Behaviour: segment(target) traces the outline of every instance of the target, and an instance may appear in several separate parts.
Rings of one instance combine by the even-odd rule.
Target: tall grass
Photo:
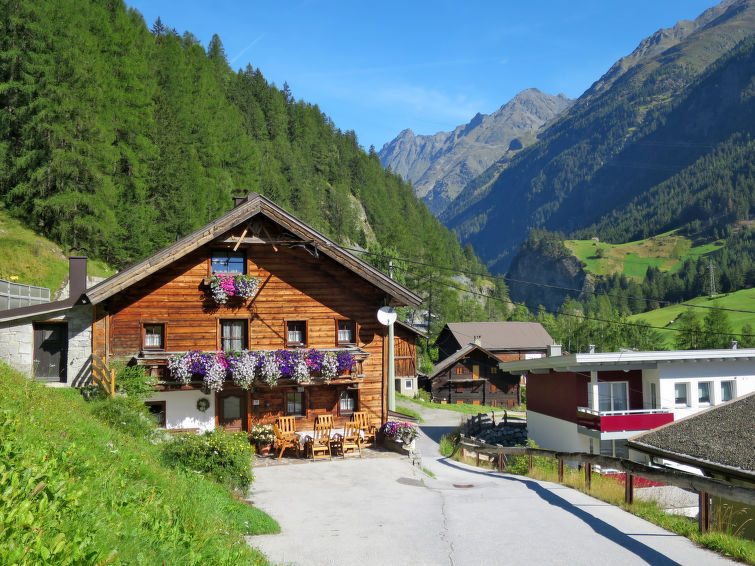
[[[76,390],[48,388],[28,380],[0,363],[0,494],[0,564],[156,564],[177,565],[200,564],[267,564],[265,557],[245,543],[244,535],[276,532],[280,529],[268,515],[232,497],[228,489],[196,473],[165,467],[160,446],[149,441],[152,436],[134,436],[126,420],[119,430],[94,417],[92,411],[103,417],[124,412],[124,407],[105,412],[101,403],[87,404]]]

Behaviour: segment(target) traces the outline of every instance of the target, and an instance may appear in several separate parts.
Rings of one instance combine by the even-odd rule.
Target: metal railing
[[[584,407],[578,407],[576,411],[596,416],[621,416],[628,415],[651,414],[666,414],[672,411],[668,409],[650,409],[628,410],[606,411],[602,411]]]
[[[35,305],[50,302],[50,289],[43,287],[22,284],[0,279],[0,310],[6,310]]]

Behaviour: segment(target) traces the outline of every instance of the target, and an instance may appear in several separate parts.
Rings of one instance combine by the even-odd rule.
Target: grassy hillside
[[[591,240],[566,240],[565,245],[575,256],[583,262],[585,271],[597,275],[609,275],[618,274],[637,279],[643,279],[649,267],[655,267],[664,272],[675,272],[679,270],[686,259],[696,260],[703,255],[720,249],[725,244],[721,240],[705,243],[694,242],[685,236],[678,235],[676,231],[670,231],[653,237],[617,245]]]
[[[46,287],[54,294],[68,274],[68,262],[66,255],[60,247],[46,238],[25,227],[21,221],[8,215],[5,211],[0,209],[0,278],[20,283]],[[89,276],[109,277],[115,271],[101,261],[91,260],[87,263]]]
[[[742,326],[748,323],[752,326],[755,322],[755,295],[755,289],[751,288],[723,295],[719,295],[712,299],[708,297],[699,297],[686,302],[694,305],[711,306],[751,312],[735,312],[725,311],[734,333],[738,333],[742,331]],[[677,328],[678,324],[676,321],[681,313],[685,311],[688,307],[681,305],[675,305],[631,316],[628,320],[636,322],[641,321],[656,327],[665,327],[669,329]],[[671,330],[665,331],[661,330],[659,333],[667,347],[671,347],[675,336],[677,332]],[[707,309],[696,309],[701,317],[705,315]]]
[[[278,532],[279,526],[263,512],[233,498],[227,489],[196,473],[179,471],[163,465],[161,448],[142,436],[136,437],[106,425],[92,416],[107,400],[87,404],[77,390],[43,387],[0,364],[0,541],[0,563],[26,565],[55,564],[153,564],[176,565],[201,564],[267,564],[266,558],[245,543],[243,535]]]

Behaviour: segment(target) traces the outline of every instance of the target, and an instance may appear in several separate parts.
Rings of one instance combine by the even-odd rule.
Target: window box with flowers
[[[187,384],[198,377],[203,381],[206,389],[216,392],[222,390],[225,381],[230,380],[236,385],[247,390],[252,389],[255,384],[275,387],[281,379],[290,380],[297,384],[327,383],[352,370],[356,362],[355,356],[346,350],[332,351],[325,351],[314,349],[296,350],[247,351],[233,352],[204,352],[192,351],[172,356],[168,363],[168,368],[175,379],[182,383]]]
[[[209,283],[212,299],[219,304],[226,304],[233,297],[244,299],[252,298],[256,293],[259,287],[259,279],[250,275],[240,274],[234,274],[216,273],[210,278]]]

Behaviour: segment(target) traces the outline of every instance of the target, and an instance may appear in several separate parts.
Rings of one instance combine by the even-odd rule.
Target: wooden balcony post
[[[706,492],[699,492],[699,525],[700,533],[704,534],[710,531],[710,514],[711,510],[710,499],[710,495]]]
[[[503,457],[504,459],[503,453],[498,453],[498,471],[501,472],[502,472],[504,468],[503,461],[504,463]]]
[[[591,463],[587,462],[584,466],[585,478],[585,488],[589,491],[591,488]]]
[[[633,491],[634,475],[627,473],[625,479],[625,503],[629,505],[633,504]]]
[[[558,459],[558,479],[559,483],[563,483],[564,471],[564,463],[563,459]]]
[[[529,472],[532,472],[533,468],[533,456],[531,453],[529,456]]]

